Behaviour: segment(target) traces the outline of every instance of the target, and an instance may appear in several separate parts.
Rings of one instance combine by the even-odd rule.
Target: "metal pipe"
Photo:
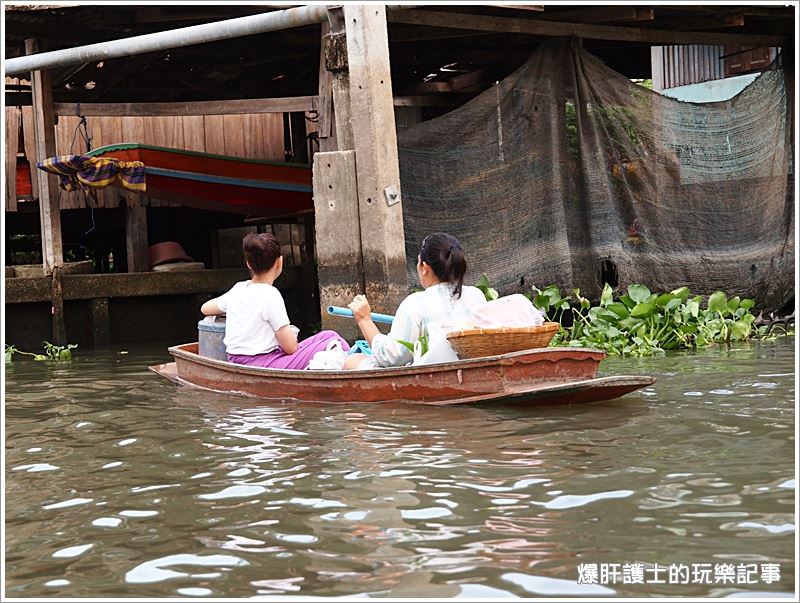
[[[152,52],[286,29],[322,22],[328,18],[327,7],[323,5],[311,5],[282,10],[160,32],[83,46],[6,59],[4,64],[6,76],[20,75],[33,71],[64,66],[72,64],[106,60],[119,57]]]

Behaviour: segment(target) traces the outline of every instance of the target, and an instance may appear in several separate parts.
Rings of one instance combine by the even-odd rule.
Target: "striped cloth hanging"
[[[64,155],[53,157],[37,162],[37,167],[46,172],[58,175],[61,188],[67,191],[74,191],[84,187],[101,188],[118,183],[122,188],[139,193],[146,193],[145,165],[140,161],[121,161],[114,158],[98,157],[83,155]]]

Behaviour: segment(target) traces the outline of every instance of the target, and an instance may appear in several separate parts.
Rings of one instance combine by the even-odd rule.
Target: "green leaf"
[[[629,317],[619,321],[618,325],[622,328],[628,331],[632,331],[639,327],[644,321],[638,318]]]
[[[739,305],[740,308],[745,308],[743,309],[748,310],[753,307],[754,307],[755,303],[752,299],[747,298],[743,299],[742,299]]]
[[[634,317],[643,318],[648,316],[652,314],[655,308],[655,305],[651,303],[639,303],[631,310],[631,316]]]
[[[398,342],[399,343],[405,347],[413,354],[414,348],[413,344],[407,341],[401,340],[397,340]]]
[[[606,307],[613,302],[613,291],[611,287],[608,283],[605,283],[601,294],[600,301],[600,306]]]
[[[739,307],[741,301],[739,296],[735,296],[729,300],[728,299],[727,308],[733,314]]]
[[[498,292],[490,286],[487,275],[484,272],[475,284],[475,287],[479,289],[483,292],[485,297],[487,301],[491,301],[497,299],[499,296]]]
[[[689,314],[695,318],[699,317],[700,306],[698,301],[693,300],[686,303],[686,309],[689,313]]]
[[[667,293],[658,295],[655,301],[656,305],[660,307],[665,308],[670,301],[674,301],[678,298],[671,293]]]
[[[484,272],[475,284],[475,287],[480,288],[489,288],[490,286],[487,275]]]
[[[709,297],[707,305],[708,310],[715,312],[724,312],[727,308],[727,299],[725,294],[721,291],[716,291]]]
[[[745,339],[749,336],[751,329],[751,324],[743,320],[739,320],[734,322],[731,326],[731,335],[732,339],[737,340],[741,340]]]
[[[72,359],[72,352],[68,349],[64,349],[59,352],[58,356],[58,360],[63,361],[68,361]]]
[[[682,305],[682,301],[679,297],[674,297],[668,301],[664,307],[664,311],[668,312]]]
[[[617,302],[613,302],[615,303],[610,303],[607,307],[608,310],[616,314],[620,318],[628,318],[629,314],[628,308],[624,304]]]
[[[550,304],[552,306],[558,307],[561,303],[562,299],[560,292],[557,286],[551,285],[546,287],[542,293],[543,295],[547,297]]]
[[[47,356],[39,354],[34,354],[34,360],[39,361],[45,361],[47,360]]]
[[[650,290],[646,287],[642,285],[637,284],[633,284],[628,287],[628,295],[634,302],[639,303],[645,302],[651,294]]]
[[[620,302],[622,302],[628,309],[632,309],[636,304],[638,302],[636,302],[628,295],[626,294],[619,297]]]
[[[673,290],[669,293],[679,298],[682,302],[686,302],[690,293],[688,288],[684,286]]]

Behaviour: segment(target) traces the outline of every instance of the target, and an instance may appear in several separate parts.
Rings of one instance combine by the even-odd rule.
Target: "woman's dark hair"
[[[243,240],[243,255],[252,272],[258,274],[268,271],[274,265],[281,253],[280,245],[277,239],[273,234],[267,233],[250,233],[245,236]]]
[[[464,251],[459,241],[454,237],[448,234],[439,232],[428,235],[423,241],[420,248],[420,260],[428,264],[440,280],[454,285],[453,296],[457,298],[461,296],[463,281],[467,266]]]

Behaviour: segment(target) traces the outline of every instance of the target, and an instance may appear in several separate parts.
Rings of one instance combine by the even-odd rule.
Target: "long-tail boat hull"
[[[606,355],[598,350],[578,348],[542,348],[489,357],[438,364],[357,371],[288,370],[244,366],[200,356],[197,342],[168,348],[176,361],[150,367],[154,372],[183,385],[214,391],[273,400],[294,400],[329,403],[363,403],[402,402],[432,405],[513,403],[522,404],[576,403],[613,399],[654,383],[655,379],[645,376],[597,376],[598,365]]]
[[[102,147],[92,151],[89,155],[113,157],[121,161],[141,161],[145,165],[146,195],[153,197],[203,209],[259,215],[287,214],[313,211],[311,170],[309,165],[259,160],[132,143],[122,143]]]

